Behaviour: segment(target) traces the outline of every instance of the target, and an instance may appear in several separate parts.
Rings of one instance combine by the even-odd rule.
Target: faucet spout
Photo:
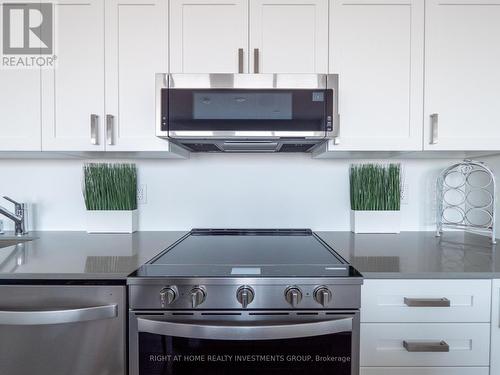
[[[14,213],[11,212],[4,207],[2,206],[0,206],[0,214],[1,214],[10,219],[13,221],[17,221],[22,219]]]

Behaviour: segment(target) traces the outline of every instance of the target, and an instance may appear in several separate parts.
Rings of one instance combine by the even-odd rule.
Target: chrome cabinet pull
[[[404,302],[407,306],[412,307],[450,307],[450,300],[446,298],[410,298],[404,297]]]
[[[111,305],[73,309],[60,310],[24,311],[0,311],[0,325],[38,325],[61,324],[91,321],[107,319],[117,317],[118,313],[118,308],[116,304]]]
[[[244,50],[243,48],[239,48],[238,51],[238,73],[242,74],[243,72],[244,74]]]
[[[91,114],[90,117],[91,137],[91,144],[93,145],[97,145],[99,144],[98,133],[98,124],[99,116],[95,114]]]
[[[430,144],[437,144],[438,142],[438,114],[436,113],[430,115],[431,123],[431,137]]]
[[[403,343],[403,347],[409,352],[449,352],[450,348],[448,344],[443,340],[434,342],[408,341],[404,340]]]
[[[259,73],[259,50],[260,49],[256,48],[254,50],[254,73]]]
[[[106,117],[106,129],[107,145],[113,145],[114,143],[114,138],[113,134],[114,126],[114,116],[109,114],[107,114]]]
[[[168,336],[202,339],[233,340],[266,340],[310,337],[343,332],[352,332],[353,326],[353,317],[346,317],[333,320],[292,324],[265,324],[261,325],[252,323],[242,323],[241,325],[232,323],[205,324],[204,322],[179,322],[164,320],[160,317],[156,318],[150,317],[137,317],[138,332],[144,332]]]

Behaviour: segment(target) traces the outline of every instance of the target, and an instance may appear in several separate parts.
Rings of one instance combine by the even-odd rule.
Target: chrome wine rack
[[[436,235],[440,236],[445,228],[458,229],[470,232],[487,234],[491,236],[492,244],[496,243],[495,223],[496,219],[495,211],[496,199],[496,185],[495,178],[491,170],[482,162],[470,160],[464,160],[463,162],[455,164],[442,171],[437,180],[437,204],[436,217],[437,228]]]

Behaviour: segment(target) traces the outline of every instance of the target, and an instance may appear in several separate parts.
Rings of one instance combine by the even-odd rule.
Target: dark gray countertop
[[[123,234],[88,234],[84,232],[35,232],[30,235],[34,240],[18,245],[0,248],[0,280],[124,280],[132,272],[180,238],[185,232],[164,231],[166,232],[138,232],[131,235]],[[459,232],[449,232],[438,238],[434,236],[434,232],[403,232],[399,234],[355,234],[348,232],[318,232],[320,237],[360,271],[365,278],[500,278],[500,261],[495,255],[495,251],[487,237]],[[0,241],[13,237],[7,235],[0,235]]]
[[[128,275],[180,238],[186,232],[139,232],[132,234],[88,234],[84,232],[50,232],[34,232],[29,235],[34,240],[13,246],[0,248],[0,280],[13,279],[24,279],[85,280],[125,280]],[[7,233],[0,236],[0,240],[13,237]]]
[[[489,278],[500,278],[500,260],[496,255],[495,248],[488,237],[474,234],[459,232],[444,232],[441,237],[436,237],[434,232],[403,232],[399,234],[355,234],[348,232],[318,232],[322,239],[337,251],[367,278]]]

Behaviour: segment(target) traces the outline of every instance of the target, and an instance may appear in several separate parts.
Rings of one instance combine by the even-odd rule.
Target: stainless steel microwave
[[[338,136],[338,75],[314,74],[172,74],[158,73],[156,77],[156,102],[157,136],[165,138],[193,152],[308,152],[319,144]]]

